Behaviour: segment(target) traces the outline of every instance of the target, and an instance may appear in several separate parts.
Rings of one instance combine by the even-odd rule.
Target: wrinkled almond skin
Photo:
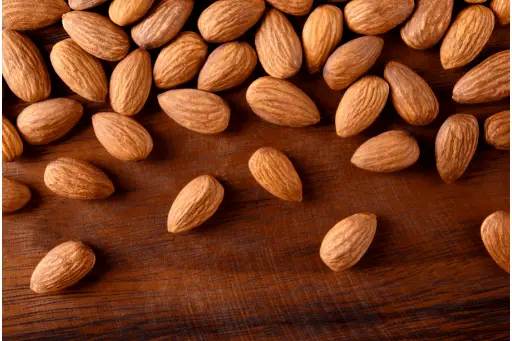
[[[23,143],[18,132],[8,119],[2,116],[2,157],[3,161],[9,162],[13,161],[21,155],[23,151]]]
[[[441,63],[444,69],[450,69],[460,67],[468,64],[480,53],[490,37],[494,28],[495,20],[493,12],[487,7],[480,5],[471,5],[462,10],[455,19],[449,29],[442,42],[440,52]]]
[[[50,54],[50,59],[53,67],[56,73],[71,90],[88,100],[95,102],[105,102],[108,90],[107,79],[102,65],[99,60],[85,51],[71,39],[66,39],[54,45]]]
[[[309,16],[304,25],[302,33],[302,38],[304,49],[304,53],[309,72],[316,73],[322,69],[330,54],[334,50],[341,40],[343,31],[343,13],[338,7],[331,5],[321,5],[314,10]]]
[[[68,0],[69,7],[74,10],[86,10],[97,6],[109,0]]]
[[[65,98],[57,98],[35,103],[29,106],[22,111],[17,118],[17,126],[21,135],[26,142],[32,145],[42,145],[50,143],[62,137],[70,131],[78,122],[82,116],[83,112],[83,107],[79,102]]]
[[[313,4],[313,0],[267,0],[268,3],[279,10],[285,13],[296,16],[302,16],[308,14]]]
[[[376,76],[365,76],[350,86],[344,94],[337,109],[335,121],[337,135],[341,137],[349,137],[357,134],[367,128],[377,119],[384,107],[387,101],[389,92],[389,86],[386,81]]]
[[[323,70],[323,77],[329,87],[334,90],[343,90],[363,75],[374,65],[381,53],[384,42],[382,38],[371,36],[364,36],[350,41],[337,48],[328,59]]]
[[[481,229],[481,238],[488,252],[496,263],[504,270],[508,273],[510,273],[510,216],[508,212],[502,211],[497,211],[487,217],[482,224]]]
[[[207,220],[216,212],[222,201],[224,196],[224,188],[213,176],[207,175],[203,175],[196,178],[186,185],[180,192],[173,203],[169,212],[167,224],[169,232],[176,233],[180,233],[188,231],[201,225]]]
[[[92,121],[95,134],[100,142],[110,154],[120,160],[127,161],[139,161],[147,158],[153,147],[153,141],[150,135],[144,127],[131,118],[114,113],[108,112],[102,112],[92,116]]]
[[[376,232],[377,222],[376,215],[371,213],[360,213],[347,217],[339,222],[327,233],[322,242],[320,249],[320,256],[324,263],[333,271],[343,271],[351,267],[357,263],[367,251],[372,242]]]
[[[408,67],[396,61],[391,61],[386,66],[384,72],[384,78],[389,84],[391,91],[391,98],[394,106],[400,116],[410,124],[422,126],[431,123],[437,116],[439,112],[439,104],[437,98],[428,84],[416,73]]]
[[[2,27],[8,29],[21,31],[37,29],[48,26],[57,22],[61,19],[62,15],[70,10],[65,1],[61,0],[2,0]]]
[[[258,22],[265,10],[265,2],[262,0],[220,0],[215,2],[202,12],[198,20],[198,28],[202,36],[207,42],[214,43],[223,43],[237,39]]]
[[[50,76],[42,56],[38,49],[29,38],[22,34],[12,30],[2,29],[2,36],[3,41],[2,48],[2,66],[3,76],[7,84],[13,93],[19,98],[26,102],[35,102],[46,99],[50,95],[51,87]]]
[[[258,60],[256,53],[252,47],[247,42],[228,42],[215,49],[209,56],[199,74],[198,81],[198,89],[206,91],[216,92],[226,90],[237,86],[243,83],[253,72]]]
[[[94,253],[90,248],[79,241],[68,241],[57,246],[50,251],[39,263],[32,274],[30,285],[31,290],[39,294],[55,293],[64,289],[76,283],[89,273],[94,266],[96,258]]]
[[[161,50],[155,62],[153,73],[154,82],[157,87],[161,89],[170,89],[187,82],[191,80],[198,74],[206,59],[208,52],[208,47],[206,43],[198,33],[188,31],[181,33],[168,45]]]
[[[484,126],[485,135],[485,139],[488,144],[493,146],[498,149],[503,150],[510,150],[510,111],[506,110],[495,114],[486,119]]]
[[[143,17],[153,4],[154,0],[113,0],[109,8],[109,16],[112,21],[116,24],[120,26],[125,26],[133,23],[137,21]]]
[[[498,22],[502,25],[508,25],[510,22],[510,1],[508,0],[491,0],[490,6],[493,11],[498,19]]]
[[[247,90],[246,95],[246,99],[250,107],[258,116],[267,121],[278,125],[294,127],[301,127],[313,125],[320,121],[320,114],[314,102],[300,89],[293,84],[287,81],[267,76],[254,80]]]
[[[478,122],[474,116],[465,114],[456,114],[449,117],[442,125],[436,137],[435,148],[436,163],[438,171],[441,177],[445,182],[450,183],[458,179],[463,174],[474,155],[478,144],[479,130]]]
[[[212,93],[194,89],[178,89],[174,90],[170,90],[158,96],[158,101],[163,111],[179,125],[196,132],[206,134],[214,134],[222,132],[226,129],[229,123],[230,115],[230,109],[227,103],[220,97]]]
[[[501,100],[510,96],[510,50],[505,50],[497,53],[489,57],[466,73],[454,86],[452,98],[458,103],[467,104],[483,103]]]
[[[19,210],[25,206],[29,202],[31,198],[31,191],[26,185],[14,180],[8,179],[10,178],[3,177],[2,186],[2,213],[11,213]]]

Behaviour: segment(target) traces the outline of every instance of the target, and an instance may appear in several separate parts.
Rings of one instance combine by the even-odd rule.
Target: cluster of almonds
[[[17,118],[17,129],[3,117],[3,161],[13,161],[23,152],[23,144],[18,131],[26,142],[33,145],[48,144],[64,136],[81,118],[84,109],[79,102],[65,98],[47,99],[51,91],[50,77],[42,56],[30,39],[17,31],[37,29],[61,21],[70,38],[55,44],[49,56],[53,69],[69,88],[88,101],[104,103],[108,94],[113,112],[96,113],[92,118],[95,135],[112,156],[124,161],[144,160],[153,148],[151,135],[131,117],[143,109],[153,84],[167,91],[158,95],[158,102],[165,113],[180,125],[197,133],[212,134],[223,132],[229,124],[230,108],[216,93],[240,85],[251,75],[258,62],[269,75],[256,80],[247,88],[246,99],[252,110],[264,120],[281,126],[302,127],[319,123],[320,114],[314,102],[300,89],[285,79],[294,75],[302,68],[303,54],[310,74],[323,70],[324,80],[332,90],[346,90],[337,109],[335,126],[338,136],[348,137],[359,133],[376,121],[390,96],[397,113],[411,125],[427,125],[437,117],[439,110],[437,98],[425,80],[407,66],[395,61],[387,63],[383,78],[366,74],[380,56],[385,41],[376,35],[385,33],[409,19],[400,31],[403,41],[414,49],[427,49],[441,41],[440,60],[445,69],[467,66],[482,50],[493,32],[496,15],[501,24],[509,24],[509,0],[491,0],[491,9],[482,5],[469,5],[451,23],[453,0],[417,0],[416,7],[413,0],[352,0],[341,10],[334,5],[321,5],[311,12],[303,28],[302,42],[285,14],[300,16],[310,13],[314,0],[267,0],[268,8],[263,0],[218,0],[203,11],[197,24],[200,33],[180,32],[193,8],[193,0],[112,0],[108,17],[85,11],[107,0],[69,0],[69,6],[62,0],[3,0],[3,75],[13,94],[27,102],[33,102]],[[441,177],[446,182],[455,181],[464,173],[476,150],[480,128],[474,116],[456,113],[445,121],[436,138],[436,164]],[[320,248],[320,257],[334,271],[344,270],[355,264],[367,250],[376,232],[376,215],[362,212],[342,220],[327,233]],[[95,257],[90,248],[79,242],[70,241],[57,246],[46,255],[36,268],[31,279],[31,289],[39,293],[58,291],[80,280],[94,265]],[[44,174],[45,185],[56,194],[75,199],[105,199],[114,192],[114,186],[106,174],[87,162],[70,158],[60,158],[49,163]],[[214,214],[223,199],[224,187],[211,175],[202,175],[184,186],[171,207],[167,223],[169,232],[180,233],[198,227]],[[392,130],[370,139],[357,149],[351,161],[356,167],[375,172],[392,172],[405,169],[418,161],[420,150],[415,138],[400,130]],[[453,88],[453,99],[459,103],[483,103],[509,97],[509,50],[491,56],[465,74]],[[249,159],[249,170],[260,185],[281,200],[302,201],[302,182],[286,154],[273,148],[260,148]],[[482,226],[482,238],[493,259],[509,272],[509,218],[507,213],[499,211],[486,218]],[[509,114],[508,110],[492,116],[485,122],[485,141],[499,149],[509,150]],[[30,190],[23,184],[3,178],[3,212],[13,212],[24,206],[30,198]],[[256,52],[248,43],[236,40],[262,19],[255,37]],[[363,36],[338,46],[342,37],[344,20],[350,30]],[[100,60],[119,61],[112,74],[109,86]],[[131,38],[140,47],[130,53],[130,39],[121,26],[132,25]],[[197,76],[197,89],[172,89],[193,79]],[[152,67],[148,49],[164,47]],[[221,44],[209,56],[207,42]]]

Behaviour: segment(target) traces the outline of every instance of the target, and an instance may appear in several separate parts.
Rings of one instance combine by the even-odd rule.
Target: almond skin
[[[275,9],[269,9],[265,15],[255,37],[255,45],[259,60],[265,71],[271,76],[283,79],[288,78],[294,75],[300,70],[302,63],[302,48],[300,40],[293,27],[284,14]]]
[[[320,121],[320,114],[314,102],[300,89],[293,84],[287,81],[271,77],[265,76],[254,81],[247,90],[246,95],[246,99],[251,108],[258,116],[267,121],[278,125],[294,127],[301,127],[313,125]]]
[[[483,103],[501,100],[510,96],[510,50],[505,50],[497,53],[489,57],[466,73],[454,86],[452,98],[458,103],[467,104]]]
[[[381,53],[384,42],[382,38],[371,36],[364,36],[350,41],[337,48],[328,59],[323,70],[323,77],[329,87],[334,90],[343,90],[363,75],[374,65]]]
[[[109,0],[68,0],[69,7],[74,10],[86,10],[97,6]]]
[[[335,121],[337,135],[343,137],[349,137],[357,134],[371,125],[378,117],[386,104],[389,92],[389,86],[386,81],[376,76],[365,76],[350,86],[344,94],[337,109]]]
[[[351,267],[357,263],[367,251],[375,236],[377,224],[376,215],[371,213],[359,213],[348,217],[339,222],[327,233],[322,242],[320,249],[320,256],[324,263],[332,270],[336,272],[345,270]]]
[[[180,192],[173,203],[169,212],[167,224],[169,233],[180,233],[188,231],[201,225],[207,220],[216,212],[222,201],[224,196],[224,188],[213,176],[207,175],[203,175],[196,178],[186,185]]]
[[[107,79],[102,65],[98,59],[86,52],[77,44],[71,39],[66,39],[54,45],[50,54],[50,59],[53,67],[56,73],[71,90],[88,100],[95,102],[105,102],[108,89]]]
[[[51,87],[50,77],[47,68],[40,52],[30,39],[24,35],[15,31],[3,29],[2,34],[3,43],[2,48],[3,57],[2,64],[3,77],[11,90],[16,96],[26,102],[35,102],[46,99],[50,95]]]
[[[158,101],[163,111],[179,125],[196,132],[206,134],[215,134],[223,131],[228,127],[230,116],[230,109],[227,103],[220,97],[212,93],[194,89],[177,89],[175,90],[170,90],[158,96]]]
[[[194,4],[193,0],[160,0],[149,12],[144,19],[134,26],[131,31],[132,38],[137,45],[146,49],[151,49],[161,47],[175,37],[184,25],[193,9]]]
[[[268,147],[264,147],[257,150],[251,157],[249,161],[249,168],[253,176],[260,185],[271,194],[283,200],[300,202],[302,199],[302,183],[293,165],[286,155],[280,151],[276,149]]]
[[[503,150],[510,150],[510,111],[506,110],[495,114],[486,119],[484,126],[485,135],[485,139],[488,144],[493,146],[498,149]]]
[[[61,19],[62,15],[70,10],[65,1],[61,0],[2,0],[2,27],[8,29],[21,31],[37,29],[48,26],[57,22]]]
[[[480,5],[471,5],[460,12],[449,29],[442,43],[440,53],[441,63],[444,69],[450,69],[460,67],[468,64],[480,53],[490,37],[494,28],[495,20],[493,12],[487,7]]]
[[[100,59],[111,61],[118,61],[125,57],[129,50],[130,46],[129,38],[121,28],[113,23],[107,18],[101,15],[95,13],[82,11],[75,11],[64,14],[62,18],[62,22],[65,30],[72,39],[83,49],[90,54]]]
[[[477,147],[479,135],[479,128],[478,123],[475,117],[471,115],[461,114],[456,114],[449,117],[442,125],[437,135],[435,145],[436,162],[438,171],[441,177],[445,182],[450,183],[458,179],[463,174],[473,157]]]
[[[112,21],[116,24],[120,26],[125,26],[133,23],[137,21],[143,17],[153,4],[154,0],[113,0],[109,8],[109,16]]]
[[[65,98],[57,98],[35,103],[29,106],[22,111],[17,118],[17,126],[24,140],[31,145],[42,145],[50,143],[62,137],[70,131],[78,122],[82,116],[83,108],[79,102]]]
[[[497,211],[487,217],[484,221],[481,227],[481,238],[488,252],[496,263],[504,270],[508,273],[510,273],[510,216],[508,212],[502,211]]]
[[[14,180],[8,179],[10,178],[3,177],[2,188],[2,213],[11,213],[21,209],[30,201],[31,197],[31,191],[26,185]]]
[[[198,20],[198,29],[205,40],[211,43],[222,43],[237,39],[258,22],[265,10],[265,2],[262,0],[221,0],[216,1],[202,12]]]
[[[306,62],[310,73],[316,73],[322,69],[330,54],[334,50],[341,40],[343,31],[343,13],[338,7],[331,5],[321,5],[314,10],[309,16],[303,28],[302,37]]]
[[[258,60],[256,53],[252,47],[247,42],[228,42],[218,47],[210,54],[199,74],[198,83],[198,89],[206,91],[216,92],[226,90],[237,86],[243,83],[253,72]]]
[[[302,16],[308,14],[313,4],[313,0],[267,0],[272,6],[285,13],[296,16]]]
[[[39,294],[55,293],[64,289],[76,283],[89,273],[94,266],[96,259],[94,253],[90,248],[79,241],[68,241],[57,246],[50,251],[39,263],[36,267],[32,275],[30,285],[31,290]]]
[[[508,0],[491,0],[490,6],[493,11],[498,19],[498,22],[502,25],[508,25],[510,22],[510,1]]]
[[[133,51],[116,66],[111,76],[110,83],[110,100],[113,110],[122,115],[131,116],[137,114],[143,107],[146,102],[150,92],[152,83],[152,75],[151,58],[149,54],[146,50],[140,48]]]
[[[155,62],[153,73],[154,82],[157,87],[163,89],[170,89],[187,82],[191,80],[198,74],[206,59],[208,52],[208,47],[206,43],[198,33],[188,31],[180,33],[170,44],[161,50]]]
[[[389,84],[391,89],[391,98],[395,108],[402,118],[412,125],[426,125],[432,122],[437,116],[439,112],[439,104],[435,95],[427,83],[416,73],[405,65],[395,61],[391,61],[386,66],[384,72],[384,77]]]
[[[15,127],[11,123],[8,119],[2,116],[2,153],[3,161],[9,162],[13,161],[21,155],[23,151],[23,144],[19,134]]]

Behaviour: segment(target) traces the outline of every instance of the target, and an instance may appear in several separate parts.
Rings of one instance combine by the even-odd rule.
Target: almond
[[[22,154],[23,150],[23,144],[18,132],[8,119],[2,116],[2,151],[3,161],[12,162]]]
[[[503,99],[510,96],[510,50],[506,50],[497,53],[489,57],[468,72],[454,85],[452,97],[456,102],[466,104],[482,103],[496,101]]]
[[[228,42],[215,49],[209,56],[199,74],[198,83],[198,89],[208,91],[217,92],[235,87],[243,83],[253,72],[258,60],[256,53],[252,47],[247,42]]]
[[[184,25],[192,11],[194,3],[193,0],[160,0],[149,12],[144,19],[134,26],[131,31],[132,38],[137,45],[143,48],[148,49],[157,48],[162,46],[175,37]]]
[[[76,283],[89,273],[94,266],[96,258],[94,253],[90,248],[79,241],[68,241],[57,246],[50,251],[45,256],[36,267],[32,275],[30,285],[31,290],[39,294],[53,293],[64,289]]]
[[[389,92],[389,86],[386,81],[376,76],[365,76],[350,86],[344,94],[337,109],[335,122],[337,135],[344,137],[349,137],[357,134],[371,125],[378,117],[386,104]]]
[[[50,59],[53,67],[56,73],[71,90],[88,100],[95,102],[104,102],[108,91],[107,79],[102,65],[98,59],[86,52],[71,39],[66,39],[54,45],[50,54]]]
[[[110,154],[118,159],[125,161],[136,161],[145,159],[150,153],[153,147],[153,141],[150,135],[144,127],[131,118],[113,113],[107,112],[103,112],[92,115],[92,121],[95,134],[100,142]]]
[[[498,149],[503,150],[510,150],[510,111],[506,110],[495,114],[486,119],[484,126],[485,136],[486,142],[491,145]]]
[[[258,22],[265,10],[265,2],[262,0],[220,0],[215,2],[203,11],[200,16],[197,23],[199,31],[205,40],[212,43],[222,43],[237,39]]]
[[[249,161],[249,169],[256,181],[266,190],[273,195],[283,200],[302,202],[302,183],[293,165],[286,155],[277,149],[266,147],[257,150],[251,157]]]
[[[206,134],[215,134],[223,131],[228,127],[230,116],[230,109],[227,103],[220,97],[212,93],[194,89],[177,89],[175,90],[170,90],[158,96],[158,101],[163,111],[179,125],[196,132]]]
[[[402,118],[412,125],[426,125],[432,122],[437,116],[439,112],[439,103],[434,93],[427,83],[416,73],[405,65],[395,61],[391,61],[386,66],[384,72],[384,77],[389,84],[391,89],[391,97],[394,107]]]
[[[502,25],[508,25],[510,22],[510,0],[491,0],[490,6],[493,11],[498,19],[498,22]]]
[[[30,201],[31,197],[31,191],[26,185],[14,180],[8,179],[10,178],[3,177],[2,186],[2,213],[11,213],[16,211],[22,208]]]
[[[320,248],[320,256],[324,263],[333,271],[343,271],[351,267],[357,263],[367,251],[374,238],[376,232],[377,222],[376,215],[371,213],[360,213],[347,217],[339,222],[325,235]]]
[[[313,4],[313,0],[266,0],[270,4],[281,11],[291,15],[298,16],[302,16],[308,14]]]
[[[143,107],[146,102],[150,92],[152,83],[152,77],[151,58],[149,54],[146,50],[140,48],[133,51],[116,66],[111,76],[110,83],[110,100],[113,110],[122,115],[131,116],[137,114]]]
[[[263,18],[262,23],[255,36],[255,45],[259,60],[265,71],[270,75],[277,78],[288,78],[294,75],[300,70],[302,63],[302,48],[300,40],[293,27],[284,14],[274,9],[269,9]]]
[[[343,31],[343,13],[338,7],[331,5],[321,5],[314,10],[309,16],[303,28],[302,37],[306,62],[310,73],[318,72],[324,65],[332,51],[334,50],[341,40]]]
[[[374,65],[381,53],[384,42],[382,38],[371,36],[364,36],[350,41],[337,48],[328,59],[323,70],[323,77],[329,87],[334,90],[341,90],[346,88],[363,75]]]
[[[61,0],[2,0],[2,22],[3,28],[22,31],[27,30],[32,30],[48,26],[57,22],[61,19],[62,15],[70,10],[65,1]]]
[[[293,84],[287,81],[271,77],[265,76],[254,81],[247,90],[246,95],[246,99],[250,107],[258,116],[267,121],[278,125],[294,127],[301,127],[313,125],[320,121],[320,114],[314,102],[300,89]]]
[[[497,211],[487,217],[484,221],[481,227],[481,238],[488,252],[496,263],[504,270],[508,273],[510,273],[510,216],[508,212],[502,211]]]
[[[50,77],[47,68],[40,52],[30,39],[24,35],[15,31],[3,29],[2,34],[3,43],[2,48],[3,57],[2,62],[3,76],[7,84],[13,93],[19,98],[27,102],[36,102],[45,99],[50,95],[51,87]]]
[[[201,225],[207,220],[216,212],[222,201],[224,196],[224,188],[213,176],[207,175],[202,175],[189,182],[180,192],[173,203],[169,212],[167,224],[169,232],[176,233],[181,233],[197,227]]]
[[[400,24],[407,19],[414,9],[414,0],[389,0],[385,1],[379,0],[351,0],[346,6],[344,12],[347,25],[353,32],[366,35],[374,35],[386,33]]]
[[[50,143],[62,137],[70,131],[78,122],[82,116],[83,108],[79,102],[65,98],[57,98],[35,103],[29,106],[22,111],[17,118],[17,126],[25,141],[32,145],[41,145]]]
[[[133,23],[137,21],[142,18],[151,7],[154,1],[155,0],[113,0],[109,8],[109,16],[111,20],[115,23],[120,26],[125,26]]]
[[[205,61],[208,53],[208,46],[198,33],[188,31],[180,33],[170,44],[161,50],[155,62],[153,73],[154,82],[157,87],[163,89],[170,89],[187,82],[191,80],[197,75]]]
[[[473,157],[477,147],[479,135],[479,128],[477,120],[474,116],[465,114],[456,114],[451,116],[444,122],[439,131],[436,138],[435,147],[436,162],[438,171],[441,177],[445,182],[450,183],[458,179],[463,174]]]
[[[109,0],[68,0],[69,7],[74,10],[86,10],[97,6]]]
[[[493,12],[489,9],[481,5],[471,5],[460,12],[452,24],[443,40],[440,51],[441,63],[444,69],[450,69],[460,67],[468,64],[480,53],[490,37],[494,28],[495,20]]]
[[[128,53],[130,46],[130,42],[128,37],[124,31],[118,26],[113,23],[107,18],[96,13],[81,11],[75,11],[64,14],[62,18],[62,22],[65,30],[72,39],[84,50],[97,58],[109,61],[117,61],[123,58]]]

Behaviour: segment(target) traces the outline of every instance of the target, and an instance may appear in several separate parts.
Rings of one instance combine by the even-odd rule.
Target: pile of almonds
[[[320,121],[320,111],[308,95],[286,79],[298,73],[304,61],[310,74],[321,72],[326,83],[332,90],[345,90],[336,113],[335,133],[343,138],[355,135],[366,129],[377,119],[390,97],[395,110],[409,124],[419,126],[427,125],[437,118],[441,106],[427,81],[406,65],[393,60],[385,66],[383,77],[367,74],[385,48],[383,39],[377,36],[400,26],[402,40],[412,49],[428,49],[440,44],[440,62],[445,69],[462,67],[473,61],[487,44],[497,20],[502,25],[509,24],[509,0],[490,0],[490,7],[470,3],[452,20],[453,0],[374,0],[351,0],[341,9],[332,3],[313,8],[313,0],[218,0],[204,10],[197,21],[198,32],[180,32],[194,8],[194,0],[112,0],[106,17],[88,10],[108,0],[17,0],[3,0],[3,77],[11,90],[19,99],[31,103],[17,118],[16,127],[3,116],[2,133],[3,161],[14,162],[23,152],[23,141],[30,145],[43,145],[56,141],[68,133],[83,116],[83,104],[67,98],[52,98],[49,72],[40,51],[22,31],[38,29],[61,21],[69,37],[55,44],[50,54],[51,66],[63,82],[87,102],[110,102],[113,112],[100,112],[91,117],[97,139],[113,157],[123,161],[137,161],[146,159],[153,149],[152,135],[132,117],[144,108],[153,84],[164,92],[158,94],[158,102],[163,111],[180,126],[201,134],[221,134],[228,126],[231,112],[227,103],[215,93],[242,85],[253,72],[258,61],[268,75],[255,80],[247,89],[246,98],[250,107],[261,119],[280,126],[301,127],[314,125]],[[440,177],[449,184],[461,177],[475,154],[480,133],[477,118],[463,113],[451,116],[442,124],[435,142],[435,158]],[[327,233],[320,248],[321,259],[334,271],[342,271],[356,264],[368,249],[376,232],[377,218],[374,213],[359,213],[343,219]],[[94,252],[81,242],[70,241],[57,246],[44,257],[34,270],[30,286],[37,293],[55,292],[74,284],[91,270],[95,262]],[[114,191],[114,185],[104,172],[86,161],[69,158],[60,158],[49,163],[44,173],[44,183],[55,194],[73,199],[89,200],[108,198]],[[202,175],[189,182],[177,196],[170,209],[167,226],[169,232],[180,233],[200,226],[216,212],[224,197],[224,188],[212,175]],[[356,150],[350,161],[357,167],[372,172],[396,172],[412,166],[420,156],[420,149],[415,138],[403,130],[392,130],[369,139]],[[492,55],[466,73],[453,88],[453,100],[463,104],[484,103],[509,98],[509,49]],[[302,182],[293,165],[284,152],[265,146],[248,158],[248,166],[255,180],[272,195],[287,201],[302,201]],[[498,265],[509,273],[509,214],[499,210],[485,219],[481,229],[483,243]],[[485,141],[498,149],[509,150],[510,112],[504,111],[489,117],[484,126]],[[3,213],[20,210],[32,198],[28,186],[11,179],[3,178]],[[286,16],[308,16],[300,37]],[[238,39],[258,23],[254,46]],[[341,44],[345,22],[347,28],[362,36]],[[118,62],[108,80],[101,61]],[[197,88],[175,89],[197,77]],[[137,48],[130,52],[130,37],[122,27],[128,26]],[[161,48],[153,66],[148,50]],[[221,44],[208,55],[208,43]]]

